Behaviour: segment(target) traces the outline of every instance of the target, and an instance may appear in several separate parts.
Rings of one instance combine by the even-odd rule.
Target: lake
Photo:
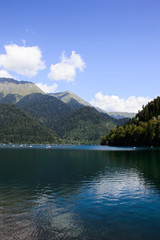
[[[111,240],[158,240],[160,235],[160,150],[148,148],[116,148],[96,146],[72,146],[28,145],[6,145],[0,144],[0,240],[48,240],[67,239],[90,240],[104,239]]]

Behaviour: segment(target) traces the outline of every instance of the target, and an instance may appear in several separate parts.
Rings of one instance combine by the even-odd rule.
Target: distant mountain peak
[[[73,94],[75,94],[69,90],[67,90],[63,93]]]
[[[55,93],[53,93],[49,94],[59,99],[71,107],[71,108],[76,109],[83,108],[81,107],[87,106],[95,108],[99,113],[103,114],[107,114],[116,119],[127,118],[132,118],[137,114],[135,113],[131,113],[111,112],[107,112],[104,110],[100,108],[96,107],[93,106],[78,96],[72,92],[68,90],[67,91]]]
[[[52,94],[51,95],[59,99],[68,105],[72,108],[74,109],[78,109],[85,106],[89,106],[92,107],[92,105],[87,102],[72,92],[68,90],[67,91],[61,92],[56,93]]]

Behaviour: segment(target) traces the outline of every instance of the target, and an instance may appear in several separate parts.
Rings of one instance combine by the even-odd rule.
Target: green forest
[[[101,138],[101,145],[122,146],[156,146],[156,147],[160,146],[160,97],[158,97],[152,101],[145,106],[144,105],[142,111],[139,111],[137,115],[131,120],[130,120],[126,123],[125,123],[123,127],[117,126],[117,128],[111,129],[107,135]]]
[[[56,136],[54,135],[53,134],[51,130],[45,127],[30,115],[12,104],[0,104],[0,142],[3,143],[59,143]]]
[[[122,119],[115,119],[111,117],[107,114],[100,113],[95,109],[93,107],[89,107],[85,106],[78,109],[73,109],[69,106],[60,100],[52,96],[38,93],[34,93],[36,94],[31,94],[26,96],[19,101],[16,105],[20,108],[32,115],[32,116],[52,131],[56,135],[58,139],[61,139],[62,143],[69,144],[100,144],[100,138],[104,131],[109,132],[110,129],[116,127],[117,123],[121,125],[126,120]]]

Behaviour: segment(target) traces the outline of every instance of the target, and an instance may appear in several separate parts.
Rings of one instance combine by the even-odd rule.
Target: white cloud
[[[36,46],[28,47],[23,46],[19,46],[15,44],[10,44],[12,45],[8,45],[4,46],[5,50],[6,50],[6,54],[1,54],[0,57],[0,66],[9,71],[13,71],[19,74],[29,77],[35,76],[38,72],[39,70],[43,70],[45,68],[45,64],[41,59],[42,56],[41,53],[40,49]]]
[[[150,97],[140,97],[130,96],[130,97],[126,99],[122,98],[119,98],[119,96],[113,96],[115,95],[110,96],[108,95],[104,95],[100,92],[99,92],[95,94],[94,98],[90,102],[93,106],[98,107],[108,112],[112,111],[123,112],[135,112],[135,113],[142,109],[142,105],[146,105],[148,102],[152,100]]]
[[[15,78],[13,76],[9,74],[6,70],[0,70],[0,77],[3,78]]]
[[[76,75],[76,70],[79,70],[81,73],[85,67],[85,64],[80,55],[75,53],[75,51],[72,51],[70,58],[67,58],[63,52],[61,57],[60,60],[62,61],[54,65],[52,64],[50,68],[50,74],[49,72],[48,77],[50,80],[61,81],[59,80],[64,80],[68,82],[74,81],[74,79]]]
[[[58,85],[56,83],[50,86],[49,86],[46,84],[40,83],[35,84],[43,91],[46,93],[51,93],[55,92],[56,88],[57,90]]]

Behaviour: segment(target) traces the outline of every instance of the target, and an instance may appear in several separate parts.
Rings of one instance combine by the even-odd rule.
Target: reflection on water
[[[159,239],[160,211],[160,151],[156,150],[132,151],[108,151],[60,150],[18,149],[0,149],[0,239],[8,240],[13,239],[41,240],[62,239],[132,239]]]

